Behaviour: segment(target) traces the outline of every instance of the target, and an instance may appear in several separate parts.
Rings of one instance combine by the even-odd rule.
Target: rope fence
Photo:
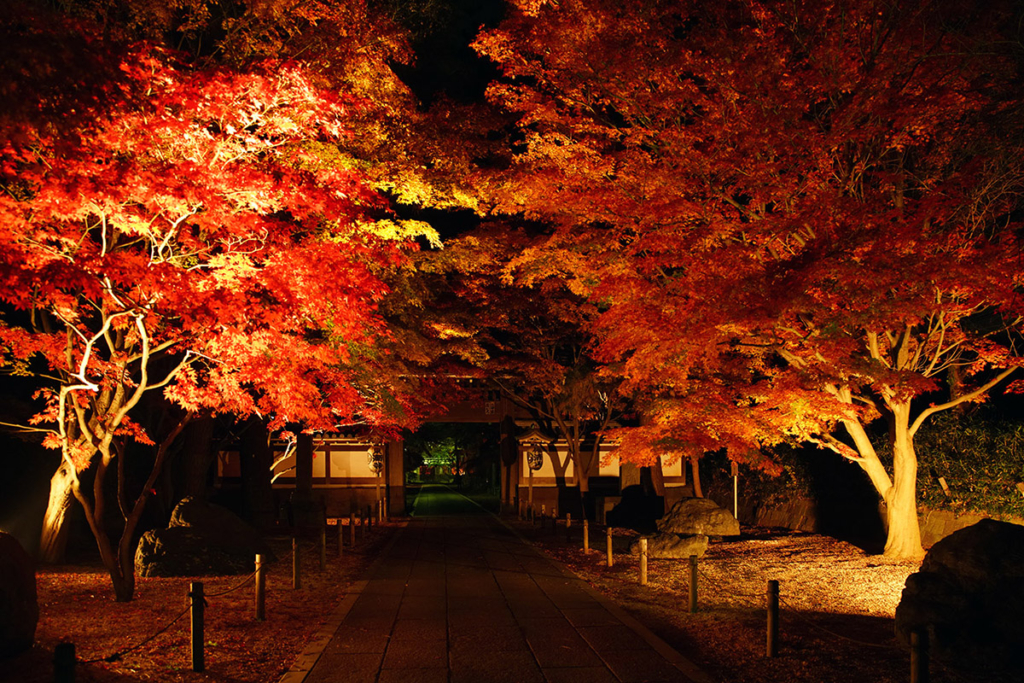
[[[782,597],[779,582],[772,580],[767,581],[766,591],[762,594],[753,594],[725,587],[698,568],[697,557],[691,555],[689,584],[690,612],[697,612],[697,589],[698,577],[703,588],[722,598],[738,601],[743,608],[764,610],[767,618],[766,629],[766,655],[773,658],[778,654],[780,605],[785,609],[785,615],[792,615],[797,621],[826,635],[862,647],[904,653],[908,649],[897,644],[872,642],[849,636],[824,626],[805,614],[793,604]],[[930,664],[928,634],[922,630],[916,630],[911,634],[910,653],[910,683],[927,683]],[[649,585],[647,536],[641,536],[637,544],[639,552],[637,557],[640,585]],[[935,662],[949,678],[967,683],[978,681],[939,662]],[[609,524],[606,528],[607,548],[607,567],[613,567],[613,528]],[[584,518],[582,538],[584,553],[590,553],[589,522]],[[565,520],[567,544],[572,542],[571,528],[571,518],[567,515]],[[611,574],[608,579],[625,582],[625,578],[621,575]],[[547,517],[543,504],[541,510],[541,529]],[[558,521],[553,514],[550,518],[553,529]],[[531,516],[525,513],[521,518]]]
[[[101,662],[114,662],[119,660],[125,655],[139,648],[153,640],[164,633],[190,611],[191,605],[176,615],[173,619],[158,630],[140,642],[132,646],[117,651],[107,656],[86,660],[75,660],[80,664],[91,664]]]
[[[75,679],[75,666],[103,662],[112,663],[141,648],[167,632],[187,614],[192,613],[192,670],[199,672],[204,671],[203,634],[204,612],[209,600],[226,596],[252,585],[254,589],[255,619],[261,621],[265,619],[265,594],[266,568],[270,563],[264,561],[263,555],[255,555],[255,570],[230,587],[213,593],[204,593],[202,582],[192,582],[186,594],[189,600],[189,605],[147,637],[134,644],[104,656],[81,660],[75,653],[75,645],[71,642],[61,642],[54,650],[54,679],[56,683],[73,683]],[[297,535],[292,536],[293,589],[301,589],[301,551],[311,551],[319,553],[321,571],[326,570],[327,522],[326,517],[317,538],[312,540],[300,540]],[[377,510],[367,507],[364,517],[363,511],[351,514],[348,519],[351,530],[351,547],[356,546],[356,528],[364,540],[375,521],[379,524],[389,521],[385,510],[379,506]],[[343,557],[345,517],[336,517],[339,559]]]

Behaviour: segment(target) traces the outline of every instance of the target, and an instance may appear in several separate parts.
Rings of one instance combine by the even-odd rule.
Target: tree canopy
[[[513,163],[494,183],[494,208],[550,224],[548,243],[521,257],[522,277],[562,276],[601,307],[595,353],[629,390],[651,397],[648,423],[623,435],[622,457],[647,460],[655,453],[727,447],[738,460],[759,460],[763,447],[789,440],[813,440],[860,464],[890,507],[889,554],[908,557],[922,552],[915,532],[900,527],[913,513],[916,464],[912,436],[929,415],[963,400],[977,400],[1021,363],[1015,347],[1021,309],[1017,237],[1020,184],[1020,98],[1014,37],[1003,35],[1013,8],[996,3],[980,13],[956,3],[792,3],[751,1],[702,3],[523,2],[503,24],[478,38],[477,48],[500,64],[504,78],[489,89],[490,98],[516,115],[521,141]],[[889,418],[897,458],[891,479],[865,436],[866,425],[883,414]],[[945,375],[958,369],[955,392],[942,397]]]
[[[606,436],[610,405],[629,402],[644,418],[615,432],[621,458],[640,464],[727,448],[731,458],[770,470],[772,445],[812,441],[860,465],[889,508],[889,555],[917,557],[915,434],[930,416],[1003,386],[1020,363],[1022,118],[1020,11],[1009,1],[974,8],[955,2],[697,0],[509,0],[502,23],[479,31],[473,47],[499,70],[483,102],[453,102],[433,91],[429,108],[396,75],[415,61],[411,37],[394,2],[76,0],[58,4],[23,2],[0,8],[0,84],[7,105],[0,115],[0,360],[6,372],[37,376],[42,409],[30,426],[63,452],[63,477],[86,510],[115,583],[130,574],[131,531],[146,498],[118,500],[128,525],[116,551],[102,540],[103,475],[129,440],[151,441],[132,414],[146,392],[161,392],[185,421],[198,410],[265,417],[273,429],[331,430],[358,422],[386,435],[421,419],[444,376],[466,371],[505,377],[508,391],[544,409],[568,437]],[[485,218],[443,245],[424,215],[448,221],[454,208]],[[895,462],[887,469],[867,436],[884,417]]]

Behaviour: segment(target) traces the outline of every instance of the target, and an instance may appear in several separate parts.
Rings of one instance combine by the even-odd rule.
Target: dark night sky
[[[413,46],[417,56],[417,63],[409,67],[398,65],[395,70],[424,104],[429,105],[441,92],[457,102],[471,102],[481,100],[488,81],[497,74],[488,60],[479,58],[469,46],[481,26],[495,27],[503,17],[504,7],[501,0],[453,0],[437,3],[428,0],[406,4],[413,9],[401,13],[400,19],[414,34]]]

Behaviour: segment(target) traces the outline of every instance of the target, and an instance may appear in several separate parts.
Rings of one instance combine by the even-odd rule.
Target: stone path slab
[[[375,564],[367,580],[358,583],[331,620],[280,683],[617,683],[712,683],[708,676],[603,596],[546,558],[493,516],[447,487],[425,487],[416,502],[415,515]]]

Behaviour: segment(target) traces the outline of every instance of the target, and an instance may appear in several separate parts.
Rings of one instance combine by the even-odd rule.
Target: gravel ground
[[[745,527],[738,540],[713,540],[698,566],[698,613],[688,612],[689,568],[687,560],[650,560],[648,586],[639,586],[638,557],[628,554],[628,546],[637,534],[621,530],[614,532],[616,563],[611,569],[606,566],[604,527],[593,528],[590,554],[582,552],[582,529],[575,527],[568,542],[563,524],[554,531],[518,521],[512,524],[536,545],[633,614],[659,636],[704,669],[713,678],[727,683],[828,682],[843,683],[907,683],[910,679],[909,652],[895,639],[893,616],[907,577],[918,569],[919,563],[897,563],[865,552],[855,545],[822,535]],[[932,661],[931,683],[1019,683],[1020,674],[955,670]],[[765,596],[768,579],[780,581],[780,648],[778,657],[767,658]]]

